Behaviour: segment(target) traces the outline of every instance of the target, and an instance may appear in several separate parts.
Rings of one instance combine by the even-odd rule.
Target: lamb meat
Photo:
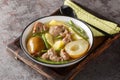
[[[43,24],[44,23],[39,22],[35,22],[33,28],[33,33],[36,33],[46,31],[48,30],[48,27]]]
[[[63,25],[59,25],[57,26],[51,26],[49,30],[50,35],[51,34],[55,37],[59,35],[60,33],[64,32],[65,29]]]

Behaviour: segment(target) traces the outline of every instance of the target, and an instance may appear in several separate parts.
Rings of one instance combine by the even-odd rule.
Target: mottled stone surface
[[[50,14],[56,10],[62,5],[63,1],[64,0],[0,0],[0,80],[45,80],[47,79],[43,77],[23,63],[19,61],[16,61],[6,50],[6,45],[11,41],[12,41],[20,35],[22,31],[25,27],[28,24],[32,21],[40,17],[45,16]],[[75,79],[76,80],[120,80],[120,39],[116,41],[115,41],[110,48],[105,51],[104,52],[102,55],[95,60],[86,65],[85,69],[78,74]],[[120,23],[120,0],[74,0],[83,6],[113,21],[117,23]]]
[[[38,73],[30,68],[26,65],[21,62],[15,60],[6,50],[6,45],[11,41],[12,41],[19,36],[24,28],[32,21],[40,17],[48,15],[52,13],[58,9],[62,4],[62,1],[56,0],[0,0],[0,80],[42,80],[46,78],[41,77]]]

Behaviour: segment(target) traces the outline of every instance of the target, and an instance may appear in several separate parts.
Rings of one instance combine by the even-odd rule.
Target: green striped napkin
[[[86,11],[79,6],[75,4],[75,3],[70,0],[65,0],[64,3],[64,5],[66,5],[72,8],[75,12],[78,18],[96,27],[110,34],[115,34],[120,32],[120,27],[117,27],[119,26],[115,23],[105,20],[99,18]],[[94,36],[103,36],[105,35],[100,32],[96,30],[89,25],[88,25],[91,29],[93,33]]]

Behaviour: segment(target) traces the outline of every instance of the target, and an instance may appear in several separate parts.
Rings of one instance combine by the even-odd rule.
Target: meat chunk
[[[65,37],[67,33],[68,34],[69,33],[67,29],[65,29],[64,32],[62,32],[59,34],[63,37]]]
[[[52,48],[48,50],[46,54],[45,52],[41,57],[43,59],[54,61],[58,61],[56,62],[60,61],[60,58],[58,57],[56,52],[55,52]]]
[[[45,52],[41,57],[43,59],[54,61],[59,62],[60,61],[69,60],[70,58],[68,54],[67,54],[63,48],[60,52],[60,56],[58,56],[56,52],[55,52],[52,48],[48,50],[46,54]]]
[[[64,32],[65,28],[63,25],[58,25],[60,26],[51,26],[49,30],[49,33],[56,37],[57,36],[61,33]]]
[[[47,51],[48,55],[57,55],[57,53],[53,50],[55,49],[50,48],[52,49],[50,49]]]
[[[64,31],[65,32],[60,33],[60,34],[63,38],[63,42],[66,44],[72,41],[71,34],[66,28]]]
[[[57,54],[53,49],[49,49],[51,50],[48,50],[49,59],[52,61],[58,61],[56,62],[60,61],[60,58]]]
[[[41,57],[43,59],[48,60],[49,58],[49,57],[48,53],[44,53]]]
[[[65,27],[61,25],[62,26],[54,26],[50,27],[49,32],[51,34],[54,36],[58,36],[59,35],[63,37],[63,40],[65,44],[70,43],[68,42],[72,41],[71,34]]]
[[[71,34],[69,33],[68,32],[64,38],[63,37],[63,42],[66,44],[72,41]]]
[[[68,52],[67,54],[63,48],[60,52],[60,56],[64,59],[62,60],[69,60],[70,58],[68,54]]]
[[[55,61],[58,62],[60,61],[59,57],[56,55],[50,55],[49,58],[51,61]]]
[[[44,23],[39,22],[35,22],[33,28],[33,33],[46,31],[48,30],[48,27],[43,24]]]

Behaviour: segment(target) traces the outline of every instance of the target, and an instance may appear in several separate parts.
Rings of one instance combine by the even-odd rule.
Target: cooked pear
[[[88,41],[85,40],[85,39],[81,39],[79,40],[73,41],[69,43],[65,46],[65,50],[69,55],[71,58],[79,58],[85,55],[89,47],[89,45]]]
[[[27,47],[27,48],[31,55],[36,55],[40,52],[42,52],[40,51],[45,49],[44,41],[42,40],[43,39],[38,36],[34,36],[36,37],[32,37],[28,40]]]

